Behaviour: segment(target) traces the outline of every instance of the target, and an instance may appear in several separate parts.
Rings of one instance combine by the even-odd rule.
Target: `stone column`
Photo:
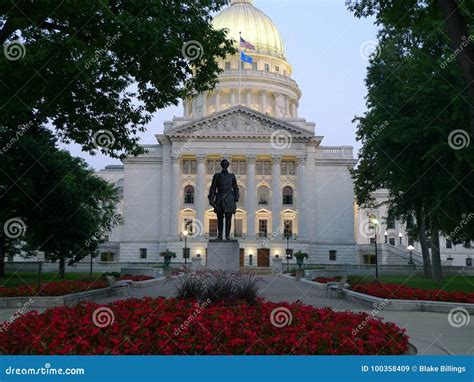
[[[236,91],[233,91],[232,89],[231,94],[231,107],[237,105],[236,95]]]
[[[285,102],[285,113],[284,117],[287,118],[289,117],[290,111],[289,105],[290,105],[289,101],[289,97],[288,96],[284,96]]]
[[[281,208],[282,204],[281,183],[281,155],[274,155],[272,158],[272,233],[274,237],[280,237],[283,231],[281,225]]]
[[[291,117],[293,118],[297,118],[296,105],[296,101],[291,103]]]
[[[306,239],[308,230],[307,223],[307,212],[309,208],[307,204],[308,201],[306,193],[305,186],[307,181],[306,176],[306,169],[307,155],[302,155],[298,157],[297,180],[298,191],[297,189],[298,195],[297,203],[298,209],[298,237]]]
[[[207,102],[208,94],[206,93],[202,93],[202,116],[206,116],[207,114]]]
[[[204,227],[205,219],[205,213],[206,201],[207,193],[205,180],[206,174],[205,167],[206,159],[206,155],[202,154],[196,155],[197,163],[197,186],[195,192],[196,218],[198,222],[195,227]],[[204,235],[204,232],[198,232],[199,236]]]
[[[219,112],[221,110],[220,99],[220,94],[218,90],[216,93],[216,105],[215,103],[216,112]]]
[[[250,154],[247,158],[247,191],[245,203],[246,203],[247,219],[247,238],[254,239],[256,234],[255,229],[255,223],[256,201],[256,185],[255,181],[256,169],[256,156]]]
[[[175,156],[171,157],[172,164],[171,179],[172,177],[171,186],[171,195],[170,228],[169,233],[172,238],[176,238],[180,230],[179,223],[179,213],[181,204],[180,175],[180,158]]]
[[[267,107],[267,96],[265,91],[262,91],[261,94],[261,111],[262,113],[266,113]]]
[[[246,92],[246,106],[249,108],[251,108],[251,90],[248,90],[247,94]]]

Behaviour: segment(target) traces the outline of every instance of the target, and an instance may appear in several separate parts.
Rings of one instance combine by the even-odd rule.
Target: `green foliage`
[[[172,252],[168,249],[165,251],[160,253],[160,256],[166,258],[164,259],[168,258],[169,259],[176,258],[176,253]]]
[[[60,138],[80,144],[84,150],[92,154],[99,151],[118,158],[139,153],[137,133],[144,131],[156,110],[172,105],[193,94],[211,89],[216,85],[219,68],[216,60],[237,52],[233,42],[227,39],[224,31],[214,30],[211,25],[211,13],[218,11],[228,1],[222,0],[188,0],[172,1],[142,0],[105,1],[89,0],[60,2],[44,1],[27,2],[15,0],[0,3],[0,17],[3,25],[0,31],[0,40],[9,50],[13,59],[0,59],[0,102],[2,109],[0,125],[16,133],[20,126],[32,122],[39,125],[51,122]],[[98,144],[98,137],[105,131],[111,133],[106,144]]]
[[[295,253],[294,252],[294,256],[297,260],[301,260],[308,259],[308,254],[304,252],[300,251],[299,251]]]

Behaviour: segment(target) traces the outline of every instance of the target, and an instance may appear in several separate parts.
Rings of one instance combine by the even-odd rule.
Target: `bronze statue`
[[[217,215],[218,221],[218,240],[223,240],[224,217],[225,219],[225,234],[226,240],[230,240],[230,236],[232,223],[232,215],[236,214],[237,205],[240,195],[235,175],[228,172],[229,162],[225,158],[221,163],[222,171],[214,175],[208,198],[209,198],[210,205],[214,207],[214,211]]]

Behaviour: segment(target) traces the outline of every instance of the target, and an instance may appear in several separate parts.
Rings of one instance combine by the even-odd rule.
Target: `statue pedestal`
[[[282,267],[282,259],[280,258],[274,258],[273,261],[273,271],[276,273],[282,273],[283,268]]]
[[[196,258],[192,258],[192,269],[193,271],[197,271],[197,270],[201,269],[202,260],[201,257],[194,257]]]
[[[238,240],[226,240],[220,241],[216,240],[214,241],[209,241],[207,251],[207,268],[211,270],[226,270],[230,271],[239,272],[240,270],[240,246]]]

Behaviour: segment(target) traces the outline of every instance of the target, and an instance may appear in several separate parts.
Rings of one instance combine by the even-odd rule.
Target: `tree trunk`
[[[423,260],[423,269],[424,277],[431,278],[432,274],[432,270],[431,266],[430,255],[427,243],[426,234],[425,218],[421,208],[416,212],[417,225],[419,232],[419,239],[421,247]]]
[[[431,219],[431,248],[433,268],[433,280],[438,282],[442,282],[443,278],[441,260],[440,249],[439,230],[435,221],[435,219]]]
[[[0,277],[4,277],[5,275],[5,240],[3,236],[4,235],[0,235]]]
[[[470,99],[470,107],[471,133],[474,137],[474,53],[474,45],[470,40],[470,36],[467,27],[467,23],[460,11],[459,6],[456,0],[438,0],[451,41],[453,50],[457,56],[457,59],[462,69]]]
[[[61,279],[65,279],[65,257],[64,255],[60,255],[59,260],[59,274]]]

